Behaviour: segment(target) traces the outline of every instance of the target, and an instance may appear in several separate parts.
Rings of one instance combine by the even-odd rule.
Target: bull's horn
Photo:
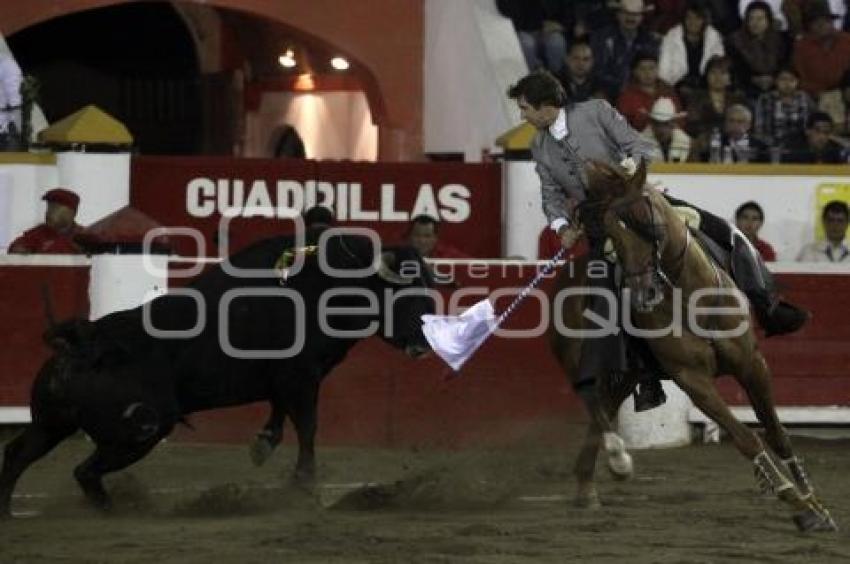
[[[380,264],[377,271],[378,276],[383,280],[392,284],[401,285],[407,285],[412,284],[413,280],[402,276],[394,272],[391,267],[391,264],[395,262],[395,254],[388,252],[382,254]]]

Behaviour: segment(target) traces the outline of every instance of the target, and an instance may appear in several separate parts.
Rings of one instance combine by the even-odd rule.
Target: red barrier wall
[[[495,338],[486,343],[458,376],[451,379],[448,369],[434,357],[414,362],[374,337],[357,346],[343,364],[332,373],[322,389],[320,405],[320,441],[324,443],[388,446],[432,445],[445,446],[508,442],[523,436],[550,442],[556,438],[560,423],[584,417],[580,407],[565,378],[554,363],[544,337],[525,339]],[[772,368],[777,402],[781,405],[850,405],[850,353],[846,345],[850,336],[850,275],[780,274],[778,278],[789,299],[812,310],[815,319],[796,335],[768,339],[761,344]],[[86,269],[0,267],[0,279],[9,290],[0,295],[0,326],[11,345],[0,349],[0,405],[26,405],[29,383],[46,355],[39,337],[45,325],[39,287],[43,279],[51,280],[60,314],[67,316],[85,306]],[[261,425],[268,411],[265,404],[194,415],[191,419],[197,431],[179,430],[178,436],[185,439],[247,441]],[[478,286],[491,289],[523,286],[533,274],[533,267],[510,267],[477,280],[461,273],[457,277],[463,288]],[[533,299],[524,304],[506,326],[513,329],[534,327],[539,317],[539,308]],[[721,378],[718,385],[731,403],[742,404],[746,400],[731,378]],[[481,299],[477,294],[460,303],[465,305]]]
[[[0,330],[4,343],[0,350],[0,407],[28,405],[30,386],[39,367],[49,357],[50,349],[42,342],[42,335],[48,327],[43,288],[48,290],[56,319],[60,320],[78,316],[87,317],[89,308],[88,294],[89,266],[16,266],[0,265],[0,288],[4,289],[0,295]]]

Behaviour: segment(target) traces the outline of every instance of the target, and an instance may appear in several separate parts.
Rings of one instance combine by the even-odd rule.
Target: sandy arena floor
[[[781,503],[758,495],[749,464],[728,444],[635,453],[637,473],[633,482],[618,483],[601,473],[599,489],[605,508],[593,512],[571,506],[574,483],[570,469],[582,429],[575,425],[565,430],[565,451],[509,449],[449,452],[319,448],[319,486],[311,493],[287,486],[295,449],[286,445],[260,470],[250,464],[246,447],[164,444],[140,464],[107,480],[117,507],[108,517],[87,508],[71,477],[71,470],[92,448],[83,438],[71,439],[29,471],[19,485],[14,502],[15,520],[0,522],[0,563],[79,562],[195,562],[200,563],[427,562],[431,563],[644,562],[716,563],[737,562],[815,563],[850,562],[850,442],[796,439],[797,450],[806,458],[815,483],[842,530],[836,534],[799,535]],[[368,495],[356,486],[365,483],[385,484]]]

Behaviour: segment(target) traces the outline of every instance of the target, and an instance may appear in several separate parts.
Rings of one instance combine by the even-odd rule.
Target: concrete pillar
[[[664,390],[667,396],[667,401],[664,405],[648,411],[636,414],[632,397],[627,398],[621,407],[618,417],[618,432],[625,442],[628,449],[665,448],[683,446],[691,443],[691,429],[688,420],[688,414],[692,404],[689,398],[672,381],[663,381]]]
[[[117,153],[104,153],[72,152],[57,153],[58,182],[60,186],[68,188],[79,194],[81,200],[77,218],[77,222],[83,225],[88,225],[128,205],[130,200],[130,154],[125,152]]]
[[[502,192],[503,218],[502,222],[503,230],[502,252],[504,257],[520,257],[531,260],[537,259],[539,235],[547,223],[542,208],[540,181],[535,171],[533,162],[521,160],[505,161],[503,171],[503,187]]]

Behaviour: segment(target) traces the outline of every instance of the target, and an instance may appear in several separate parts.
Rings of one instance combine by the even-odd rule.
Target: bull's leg
[[[271,402],[271,413],[269,419],[262,430],[257,435],[251,445],[250,450],[251,460],[255,466],[261,466],[267,461],[276,447],[281,443],[283,434],[283,427],[285,422],[286,412],[284,405],[282,401],[275,400]]]
[[[685,370],[674,376],[676,384],[691,398],[695,405],[722,427],[732,438],[739,451],[746,457],[753,462],[758,479],[766,482],[782,501],[786,503],[796,512],[794,519],[801,530],[815,530],[831,528],[826,516],[820,513],[821,508],[815,505],[811,498],[804,498],[796,488],[775,465],[756,434],[734,417],[730,410],[719,395],[710,376],[694,371]]]
[[[74,470],[74,475],[88,500],[97,508],[106,510],[111,508],[111,500],[103,485],[102,479],[104,475],[121,470],[133,464],[148,454],[159,441],[161,436],[157,437],[144,443],[123,445],[113,444],[106,445],[104,444],[98,445],[94,453]]]
[[[817,508],[826,528],[835,528],[836,526],[828,511],[815,496],[814,489],[801,459],[794,454],[789,436],[780,421],[776,412],[769,369],[761,353],[756,351],[749,371],[738,379],[747,393],[755,413],[765,429],[765,438],[769,446],[780,458],[798,489],[803,498],[810,498],[813,505]]]
[[[75,426],[52,428],[47,428],[34,423],[5,446],[2,472],[0,476],[0,518],[10,517],[11,498],[15,485],[22,474],[30,465],[48,453],[62,441],[77,431]]]
[[[297,484],[306,485],[311,485],[315,478],[315,452],[314,447],[317,424],[317,414],[318,382],[311,382],[304,385],[298,389],[290,405],[290,414],[296,430],[299,448],[297,461],[293,479]]]

